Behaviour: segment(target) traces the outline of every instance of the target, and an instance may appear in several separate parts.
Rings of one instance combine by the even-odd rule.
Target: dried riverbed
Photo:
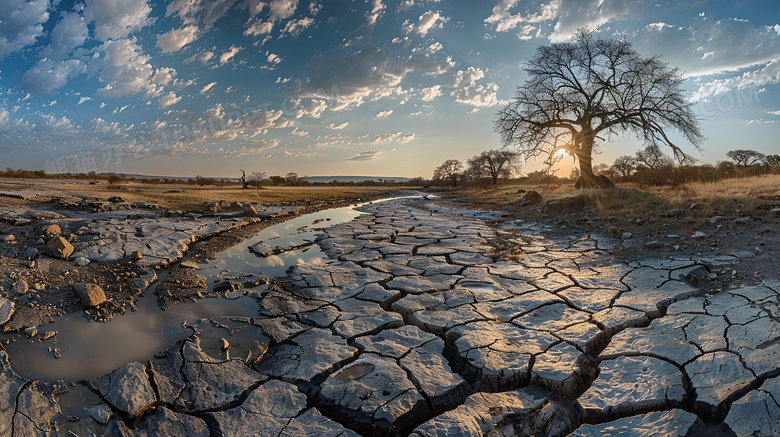
[[[5,435],[43,435],[55,423],[59,433],[129,435],[357,435],[471,436],[498,432],[502,435],[603,435],[621,430],[632,435],[770,435],[780,433],[780,409],[774,401],[780,394],[780,345],[777,341],[780,282],[774,269],[737,282],[739,262],[757,256],[742,249],[710,253],[660,241],[609,236],[606,225],[585,218],[586,211],[554,224],[527,223],[499,212],[468,210],[443,200],[415,197],[366,204],[346,215],[307,216],[281,225],[288,233],[272,231],[219,254],[180,250],[159,264],[173,263],[154,291],[163,306],[184,300],[216,295],[245,299],[240,308],[224,309],[178,327],[169,346],[154,356],[122,364],[105,376],[91,375],[75,387],[42,377],[43,382],[28,382],[11,346],[2,355],[0,383],[9,400],[2,412]],[[216,229],[245,226],[245,222],[201,217],[198,225],[158,219],[156,229],[133,228],[134,238],[156,240]],[[135,241],[98,234],[107,247],[94,243],[76,247],[104,257],[112,253],[132,254]],[[104,260],[106,266],[129,265],[146,281],[144,257],[134,260]],[[120,233],[126,223],[100,223]],[[766,237],[776,235],[777,223],[767,223]],[[136,306],[145,314],[152,299],[147,298]],[[16,307],[44,311],[15,301]],[[67,415],[79,416],[78,423],[64,420]],[[11,257],[25,270],[23,257]],[[69,308],[51,303],[60,313]]]

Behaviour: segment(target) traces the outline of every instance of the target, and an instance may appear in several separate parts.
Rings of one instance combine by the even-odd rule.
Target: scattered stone
[[[53,224],[49,226],[44,230],[43,234],[47,236],[55,236],[59,235],[63,232],[62,231],[59,225],[55,224]]]
[[[665,243],[655,240],[649,242],[644,245],[648,249],[657,249],[662,248],[666,246]]]
[[[713,216],[713,217],[709,219],[709,223],[712,224],[716,224],[724,219],[726,217],[720,216]]]
[[[107,300],[103,290],[101,287],[95,284],[80,283],[72,285],[74,290],[84,306],[88,308],[92,308],[101,304]]]
[[[4,242],[7,244],[15,244],[16,240],[15,236],[11,234],[4,236]]]
[[[751,217],[740,217],[742,218],[735,219],[734,222],[736,224],[743,225],[747,225],[752,223],[753,222],[753,218]]]
[[[34,247],[30,247],[26,249],[25,254],[27,258],[31,260],[37,257],[39,253],[38,249]]]
[[[19,296],[24,295],[29,291],[29,287],[28,283],[24,280],[23,279],[19,279],[14,285],[12,289],[12,292]]]
[[[22,226],[27,225],[31,223],[31,219],[19,218],[14,221],[14,226]]]
[[[702,239],[706,237],[707,236],[706,233],[705,233],[701,231],[697,231],[690,237],[693,239]]]
[[[59,359],[62,357],[61,352],[62,351],[58,348],[54,348],[52,351],[53,356],[55,359]]]
[[[702,204],[699,202],[695,202],[689,206],[689,209],[694,210],[692,209],[696,209]]]
[[[125,365],[100,378],[88,381],[87,385],[91,389],[99,392],[103,399],[116,409],[131,417],[140,415],[157,400],[149,381],[145,366],[136,362]]]
[[[184,268],[194,269],[195,270],[200,270],[200,268],[195,262],[191,261],[182,261],[179,265]]]
[[[42,337],[42,340],[45,341],[56,336],[58,332],[54,331],[46,331]]]
[[[0,297],[0,325],[4,324],[9,321],[12,315],[14,314],[15,304],[13,301],[4,297]]]
[[[37,336],[38,332],[36,327],[31,327],[24,329],[24,333],[28,338],[32,338],[36,336]]]
[[[684,210],[680,209],[671,209],[661,214],[661,217],[670,218],[676,218],[681,216],[684,214]]]
[[[621,230],[616,226],[611,226],[607,231],[607,233],[611,236],[615,238],[620,237],[622,234]]]
[[[85,266],[90,263],[90,260],[84,257],[79,257],[75,259],[74,265],[78,267]]]
[[[525,193],[523,197],[519,200],[518,206],[536,206],[541,205],[543,199],[542,195],[535,191],[532,190]]]
[[[111,410],[107,405],[103,404],[87,407],[87,413],[97,422],[104,425],[109,422],[113,414]]]
[[[622,239],[625,240],[630,239],[634,237],[634,234],[630,232],[624,232],[621,236]]]
[[[44,252],[45,254],[55,258],[65,259],[69,257],[74,251],[74,247],[64,238],[60,236],[57,236],[52,239],[45,245]]]
[[[143,259],[143,254],[139,251],[134,251],[131,255],[131,259],[135,261],[138,261]]]
[[[122,203],[126,202],[122,197],[118,196],[113,196],[108,199],[109,202],[114,203]]]

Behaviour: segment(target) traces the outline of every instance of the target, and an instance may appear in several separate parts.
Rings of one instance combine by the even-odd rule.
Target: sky
[[[485,150],[502,147],[492,120],[526,78],[523,66],[539,46],[570,40],[576,29],[587,26],[602,38],[626,38],[642,56],[657,56],[685,74],[685,93],[694,103],[706,139],[703,153],[682,142],[682,149],[704,162],[723,161],[728,150],[751,149],[767,154],[780,152],[780,7],[776,0],[541,0],[171,0],[1,0],[0,5],[0,166],[58,173],[126,173],[172,176],[238,177],[242,170],[273,175],[365,175],[385,177],[428,177],[445,159],[465,160]],[[610,164],[617,156],[635,153],[643,145],[632,137],[616,137],[601,145],[593,161]],[[525,172],[543,167],[539,161],[522,163]]]

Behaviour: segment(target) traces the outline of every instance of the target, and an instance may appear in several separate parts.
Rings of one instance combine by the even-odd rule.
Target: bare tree
[[[727,157],[734,161],[738,167],[747,167],[759,164],[765,163],[766,156],[759,152],[752,150],[748,150],[740,149],[727,152]]]
[[[503,150],[487,150],[478,155],[473,157],[467,161],[468,167],[468,173],[477,179],[490,178],[495,186],[499,177],[509,178],[515,173],[519,171],[519,155],[515,152]]]
[[[636,168],[636,161],[634,157],[625,155],[616,158],[611,167],[613,173],[622,177],[626,177],[632,174]]]
[[[451,182],[453,187],[457,187],[457,181],[462,175],[463,166],[462,161],[451,159],[447,160],[434,170],[433,177],[434,180],[440,180],[449,179]]]
[[[780,155],[774,154],[772,155],[767,155],[765,158],[766,163],[771,166],[780,166]]]
[[[525,158],[548,154],[551,160],[557,153],[569,153],[579,160],[581,175],[576,184],[578,188],[613,186],[607,178],[595,176],[592,169],[592,154],[595,143],[605,136],[621,133],[633,133],[649,144],[669,146],[676,155],[684,152],[667,136],[667,128],[679,130],[687,140],[697,148],[703,139],[697,118],[692,109],[693,104],[686,99],[681,88],[683,78],[676,68],[670,68],[656,57],[644,58],[625,40],[606,40],[594,38],[592,31],[581,29],[575,35],[574,42],[558,43],[539,47],[535,56],[528,61],[526,71],[529,77],[525,83],[517,89],[513,99],[498,115],[495,121],[496,129],[505,145],[514,145]]]
[[[638,167],[645,167],[651,169],[657,169],[670,166],[673,164],[673,160],[667,155],[663,153],[657,145],[650,144],[643,149],[635,153],[635,161]]]

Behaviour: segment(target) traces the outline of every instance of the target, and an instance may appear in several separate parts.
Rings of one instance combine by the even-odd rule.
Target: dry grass
[[[516,207],[524,194],[521,190],[536,190],[546,198],[557,198],[579,195],[588,196],[600,218],[616,217],[646,220],[649,225],[662,222],[657,220],[660,214],[671,209],[685,209],[687,220],[693,226],[699,225],[716,215],[731,217],[743,215],[750,215],[755,217],[767,215],[770,208],[780,208],[780,175],[764,175],[752,177],[728,179],[713,183],[691,183],[676,187],[641,187],[630,184],[620,184],[616,189],[604,190],[575,190],[571,185],[561,186],[552,186],[550,192],[547,185],[531,185],[511,184],[483,187],[446,188],[442,191],[464,199],[472,203],[492,207],[511,210],[533,219],[540,214],[538,209]],[[689,210],[690,206],[697,202],[701,203],[696,209]]]
[[[243,189],[239,186],[230,186],[222,187],[206,186],[202,187],[184,184],[176,185],[167,184],[161,185],[134,183],[124,183],[116,187],[102,182],[96,185],[81,184],[77,185],[68,185],[57,187],[75,195],[86,196],[102,200],[115,196],[120,196],[125,200],[131,202],[145,201],[157,203],[166,209],[200,210],[205,202],[223,200],[269,204],[315,202],[324,202],[340,200],[356,200],[376,197],[399,190],[395,187],[329,186],[271,186],[258,189]],[[171,192],[179,190],[183,192]]]

